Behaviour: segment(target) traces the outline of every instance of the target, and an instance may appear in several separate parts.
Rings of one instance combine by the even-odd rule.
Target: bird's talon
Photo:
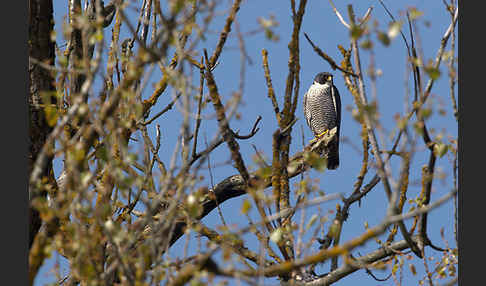
[[[327,130],[318,135],[313,139],[309,141],[309,143],[313,143],[322,138],[329,130]]]
[[[323,132],[317,136],[319,138],[325,135],[329,130],[327,130]]]

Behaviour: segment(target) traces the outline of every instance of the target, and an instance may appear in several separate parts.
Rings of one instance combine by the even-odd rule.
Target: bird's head
[[[322,85],[327,83],[332,85],[333,77],[334,76],[330,73],[326,72],[321,72],[316,75],[314,79],[314,83],[317,83]]]

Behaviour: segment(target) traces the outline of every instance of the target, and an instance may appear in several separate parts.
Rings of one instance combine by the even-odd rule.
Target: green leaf
[[[419,58],[412,58],[411,61],[415,68],[416,67],[421,67],[423,63],[422,62]]]
[[[403,24],[401,21],[397,21],[399,22],[392,22],[389,27],[388,31],[387,36],[391,39],[395,38],[400,32],[401,28]]]
[[[241,209],[241,212],[246,215],[248,213],[252,206],[250,202],[246,199],[244,199]]]
[[[386,34],[380,31],[376,32],[378,33],[378,40],[385,46],[389,46],[390,42],[391,42],[389,36]]]
[[[372,41],[371,41],[367,39],[368,40],[365,40],[360,44],[361,48],[365,49],[366,50],[372,49],[373,48],[373,44]]]
[[[413,124],[413,125],[415,132],[421,136],[423,135],[423,123],[422,123],[419,121],[418,121]]]
[[[288,166],[288,172],[291,173],[297,170],[297,169],[300,165],[300,163],[296,160],[291,162],[290,162]]]
[[[94,35],[95,41],[97,42],[101,42],[103,39],[104,35],[101,29],[99,29]]]
[[[305,158],[308,164],[313,168],[320,172],[324,172],[326,170],[327,166],[327,159],[323,157],[322,158],[318,155],[315,153],[308,153],[308,154],[307,158]]]
[[[424,13],[415,8],[410,8],[409,12],[409,16],[412,21],[422,16],[423,16]]]
[[[434,145],[434,152],[435,156],[436,156],[440,158],[444,156],[447,152],[448,150],[448,146],[446,144],[442,143],[438,143]]]
[[[271,15],[268,19],[263,17],[259,17],[257,20],[260,26],[264,29],[264,33],[266,38],[271,41],[276,42],[279,40],[279,36],[271,29],[275,27],[276,27],[280,24],[275,20],[275,17]]]
[[[108,159],[108,154],[107,150],[104,146],[100,146],[95,152],[95,154],[96,158],[100,159],[104,161],[107,161]]]
[[[190,194],[187,198],[187,210],[190,216],[194,218],[195,218],[199,217],[202,213],[203,209],[201,204],[199,202],[197,194]]]
[[[57,56],[58,64],[62,67],[67,67],[68,65],[68,61],[67,57],[61,54],[62,55]]]
[[[330,227],[328,235],[334,239],[335,239],[339,236],[340,230],[340,226],[338,222],[334,221]]]
[[[185,2],[187,1],[181,0],[177,0],[175,1],[171,1],[171,9],[173,14],[178,14],[184,7],[186,3]]]
[[[258,176],[259,176],[263,179],[270,178],[272,174],[272,169],[269,165],[268,167],[265,167],[258,169],[257,174],[258,172]]]
[[[350,31],[352,39],[357,40],[363,35],[365,30],[360,27],[356,25],[355,25],[351,27],[351,31]]]
[[[265,36],[268,40],[273,41],[275,42],[279,40],[278,34],[277,36],[271,29],[265,29]]]
[[[281,228],[277,228],[272,232],[270,236],[270,240],[277,244],[279,244],[283,237],[283,230]]]
[[[431,66],[428,66],[424,68],[425,71],[432,80],[435,80],[439,78],[441,74],[439,69],[436,68]]]
[[[432,114],[432,109],[430,108],[423,108],[420,110],[420,114],[421,118],[425,119],[429,118]]]
[[[397,271],[398,269],[398,265],[399,264],[395,263],[392,268],[392,272],[394,275]]]
[[[316,214],[312,215],[312,216],[306,225],[305,229],[307,230],[311,228],[309,227],[312,227],[317,220],[318,219],[318,215]]]
[[[44,109],[46,120],[47,122],[50,127],[54,127],[56,124],[59,117],[58,113],[57,108],[51,105],[47,105]]]
[[[399,119],[397,124],[399,129],[401,130],[405,128],[407,126],[408,122],[407,118],[401,118]]]

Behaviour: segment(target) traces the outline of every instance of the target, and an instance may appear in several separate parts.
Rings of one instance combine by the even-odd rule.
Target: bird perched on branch
[[[315,137],[311,142],[311,143],[319,139],[323,136],[330,130],[335,127],[337,127],[337,131],[335,137],[329,144],[325,151],[327,158],[327,169],[336,169],[339,165],[339,138],[341,115],[341,103],[339,93],[333,82],[333,75],[327,72],[321,72],[316,75],[312,84],[304,96],[304,112],[306,119],[308,125],[312,131]]]

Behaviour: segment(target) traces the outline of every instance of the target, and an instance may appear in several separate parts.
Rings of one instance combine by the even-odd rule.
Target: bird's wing
[[[337,130],[337,135],[339,139],[340,126],[341,120],[341,101],[339,93],[336,87],[333,84],[332,89],[332,97],[336,114],[337,124],[338,129]]]
[[[336,87],[333,85],[332,89],[333,91],[332,95],[335,111],[337,116],[337,120],[340,124],[341,118],[341,101],[339,93]]]
[[[311,127],[311,115],[309,109],[307,105],[307,98],[309,91],[307,91],[304,95],[304,101],[303,105],[304,109],[304,112],[306,120],[308,126]]]

